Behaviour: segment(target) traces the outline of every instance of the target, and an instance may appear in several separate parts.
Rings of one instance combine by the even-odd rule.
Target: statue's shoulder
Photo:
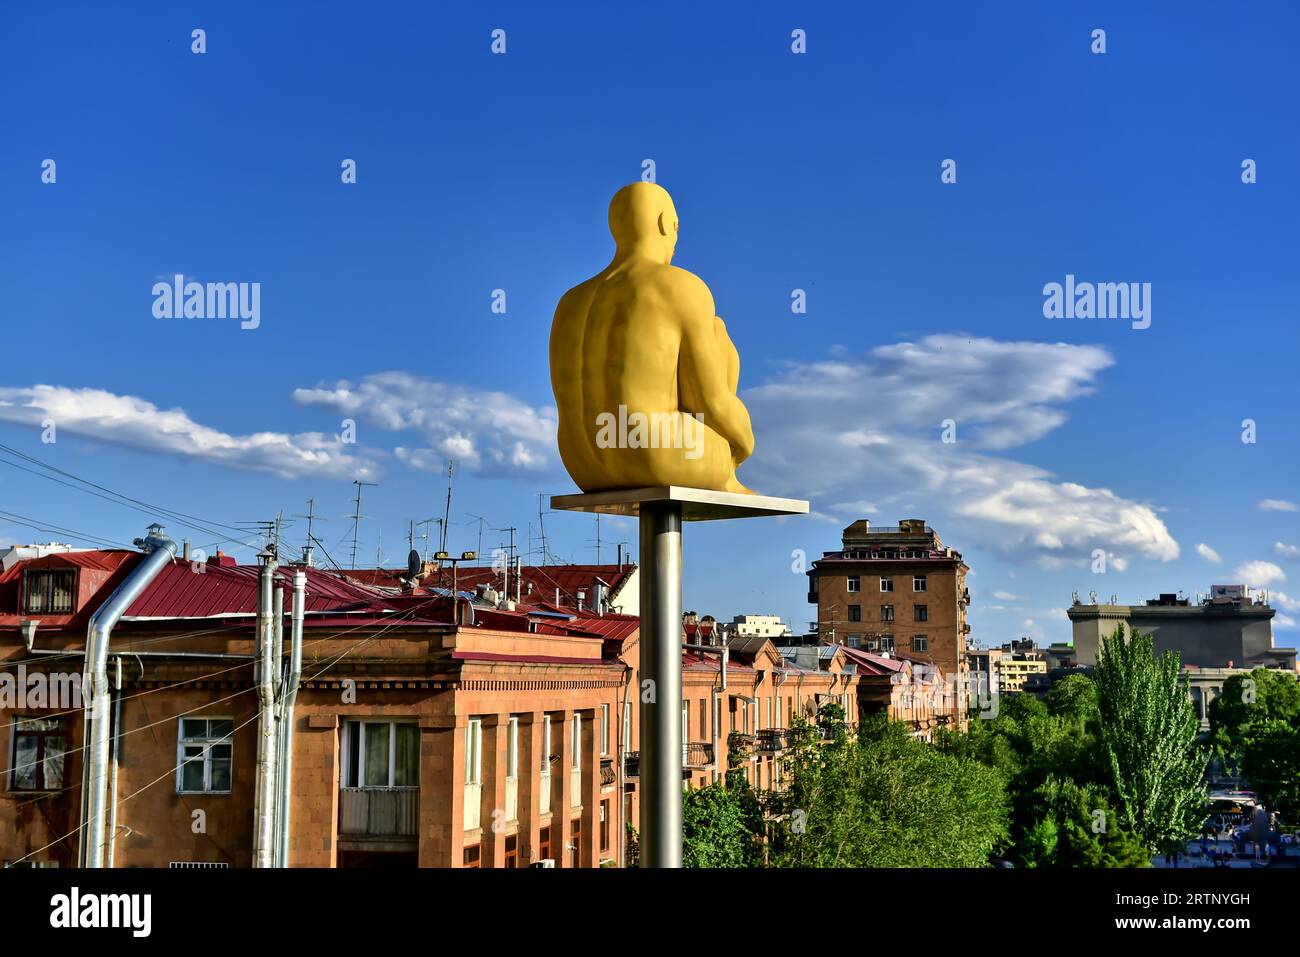
[[[676,295],[701,304],[706,304],[712,311],[712,295],[706,283],[690,271],[671,265],[664,265],[657,271],[662,283]]]

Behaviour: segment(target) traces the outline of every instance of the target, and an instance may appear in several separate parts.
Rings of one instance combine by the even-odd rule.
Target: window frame
[[[859,593],[861,589],[860,576],[847,576],[847,593]]]
[[[513,715],[508,718],[507,731],[506,778],[518,780],[519,767],[519,750],[518,743],[519,721],[518,717]]]
[[[610,736],[610,707],[608,703],[602,703],[600,706],[600,757],[607,757],[609,754]]]
[[[10,755],[9,772],[6,776],[9,790],[21,793],[56,793],[64,791],[68,768],[67,758],[70,752],[70,721],[66,716],[36,715],[13,715],[9,746]],[[33,774],[39,777],[39,787],[26,787],[19,784],[16,777],[19,772],[18,763],[18,742],[20,737],[36,739],[36,759],[32,762]],[[61,738],[64,744],[63,753],[64,762],[58,787],[50,787],[46,775],[46,741],[51,738]],[[20,731],[23,721],[54,721],[57,727],[49,730],[29,731]]]
[[[882,577],[879,578],[880,583],[880,587],[879,589],[881,593],[892,592],[894,591],[892,577]]]
[[[913,604],[914,614],[914,622],[928,622],[928,604]]]
[[[927,575],[917,575],[913,574],[913,589],[914,593],[922,593],[928,591]]]
[[[861,622],[861,604],[850,604],[846,606],[848,615],[847,621],[851,623],[856,623]]]
[[[928,653],[928,635],[914,635],[912,642],[914,652],[923,653]]]
[[[467,720],[466,727],[465,752],[465,785],[482,785],[482,717],[472,717]]]
[[[340,741],[340,787],[355,790],[419,790],[420,762],[419,748],[417,746],[414,779],[416,783],[408,785],[397,784],[397,725],[415,727],[418,735],[418,724],[416,718],[346,716],[342,718]],[[389,729],[388,734],[387,785],[370,785],[365,783],[366,737],[365,729],[366,725],[386,725]],[[356,755],[356,783],[349,783],[349,774],[352,769],[351,756],[354,750]],[[357,741],[352,740],[354,727],[356,731]]]
[[[22,595],[20,606],[22,615],[69,615],[75,613],[79,581],[78,568],[45,568],[25,568],[22,573],[21,589]],[[32,595],[31,582],[37,575],[48,580],[48,585],[41,607],[33,607],[31,601]],[[67,582],[67,608],[56,607],[55,597],[57,588],[57,583],[66,578]]]
[[[895,622],[895,606],[892,604],[881,604],[881,622]]]
[[[199,716],[183,716],[178,719],[177,744],[176,794],[230,794],[233,790],[234,764],[234,741],[235,723],[233,717],[218,715],[203,715]],[[224,745],[230,749],[229,787],[217,790],[211,786],[212,776],[212,748]],[[185,767],[199,760],[203,763],[203,787],[199,789],[187,789],[184,785]],[[207,734],[199,737],[185,737],[185,722],[202,721],[206,723]],[[213,735],[211,725],[217,721],[230,722],[231,730],[227,735],[219,737]],[[202,758],[186,758],[185,751],[187,747],[203,747]]]

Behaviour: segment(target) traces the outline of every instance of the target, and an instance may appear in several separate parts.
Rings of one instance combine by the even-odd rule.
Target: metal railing
[[[760,729],[756,734],[755,749],[760,752],[775,752],[788,749],[792,744],[792,736],[788,729]]]
[[[385,837],[414,837],[418,834],[419,811],[419,788],[340,788],[339,834],[346,836]]]

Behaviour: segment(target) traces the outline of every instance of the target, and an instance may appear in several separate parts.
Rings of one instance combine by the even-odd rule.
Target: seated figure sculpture
[[[598,274],[566,292],[557,306],[550,337],[550,369],[559,415],[558,440],[561,457],[571,477],[584,492],[676,485],[709,490],[749,493],[736,477],[736,467],[753,453],[754,441],[749,415],[738,395],[739,357],[705,283],[691,272],[672,266],[679,225],[674,203],[666,190],[654,183],[638,182],[618,190],[609,208],[609,226],[617,246],[612,262]]]

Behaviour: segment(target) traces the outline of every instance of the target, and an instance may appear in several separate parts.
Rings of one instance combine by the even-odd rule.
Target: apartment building
[[[1239,585],[1213,585],[1209,593],[1194,600],[1166,592],[1139,605],[1119,605],[1113,598],[1109,604],[1097,604],[1095,593],[1088,604],[1081,601],[1076,593],[1067,613],[1073,628],[1073,645],[1078,665],[1095,665],[1100,644],[1121,625],[1152,635],[1156,652],[1177,651],[1183,664],[1207,669],[1269,667],[1295,671],[1297,650],[1273,645],[1272,622],[1277,612],[1269,603],[1267,593]]]
[[[620,861],[618,738],[630,669],[605,655],[606,640],[636,635],[638,620],[624,616],[607,619],[602,633],[571,626],[572,618],[479,607],[461,608],[456,626],[447,597],[384,595],[322,569],[306,568],[302,681],[295,709],[288,861],[291,867],[522,867],[549,861],[560,868]],[[218,554],[204,562],[171,561],[133,602],[113,631],[110,656],[115,742],[108,855],[114,866],[249,866],[252,862],[259,706],[253,676],[260,569]],[[83,711],[13,695],[0,703],[0,751],[5,763],[0,799],[0,861],[67,867],[76,862],[82,767]],[[128,550],[55,554],[17,562],[0,576],[0,671],[12,675],[71,673],[79,683],[88,618],[144,557]],[[280,567],[273,580],[287,591],[298,568]]]
[[[936,531],[920,519],[903,519],[897,526],[874,528],[863,518],[843,530],[841,550],[826,553],[809,568],[809,602],[818,605],[817,632],[820,639],[875,653],[903,652],[939,668],[964,688],[970,595],[965,583],[969,568],[958,551],[943,545]]]
[[[956,728],[964,725],[967,717],[959,711],[959,698],[954,680],[934,666],[901,654],[877,654],[843,646],[842,651],[849,662],[856,665],[858,702],[860,715],[882,715],[909,726],[914,737],[931,742],[937,729],[944,727]]]

